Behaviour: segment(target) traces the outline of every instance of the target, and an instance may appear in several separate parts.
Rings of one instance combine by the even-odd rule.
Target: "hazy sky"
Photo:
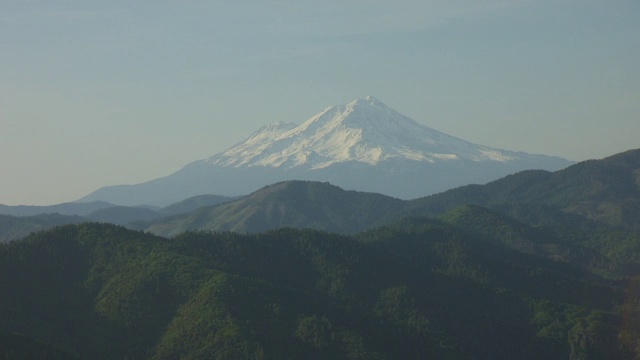
[[[261,126],[282,120],[300,123],[329,106],[372,95],[394,109],[430,127],[475,143],[513,150],[562,156],[574,160],[603,157],[640,146],[640,3],[636,0],[521,0],[303,1],[299,0],[169,1],[4,0],[0,2],[0,204],[48,204],[73,201],[105,185],[137,183],[168,175],[192,161],[211,156],[237,143]]]

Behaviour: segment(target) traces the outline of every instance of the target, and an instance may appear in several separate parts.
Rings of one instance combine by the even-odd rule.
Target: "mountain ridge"
[[[633,185],[631,180],[640,167],[640,159],[634,158],[633,151],[624,157],[615,156],[601,160],[582,162],[555,172],[529,170],[507,176],[484,185],[469,185],[414,200],[403,200],[376,193],[347,190],[328,183],[301,181],[282,182],[264,187],[241,199],[221,206],[201,209],[196,213],[173,217],[170,222],[159,220],[138,228],[164,236],[174,236],[184,231],[236,231],[253,233],[281,227],[313,228],[318,230],[350,233],[364,230],[406,217],[421,216],[435,217],[461,206],[478,206],[499,211],[522,221],[539,223],[544,222],[545,214],[555,214],[570,222],[583,221],[604,226],[618,227],[624,224],[635,224],[632,219],[640,214],[640,185]],[[531,217],[540,217],[535,222]],[[634,231],[633,227],[624,231]]]
[[[102,201],[93,201],[91,202],[67,202],[59,204],[41,206],[33,205],[6,205],[0,204],[0,214],[16,216],[33,216],[48,213],[57,213],[63,215],[70,215],[85,216],[95,211],[115,206],[113,204]]]
[[[267,186],[239,200],[212,207],[203,207],[192,213],[175,216],[165,220],[151,221],[139,229],[163,236],[175,236],[187,231],[229,231],[254,233],[282,227],[307,228],[342,233],[351,233],[363,230],[369,227],[383,224],[390,219],[390,211],[400,211],[404,203],[402,200],[375,193],[366,193],[354,191],[347,191],[328,183],[304,181],[286,181]]]
[[[288,180],[308,180],[332,183],[345,189],[379,193],[405,199],[416,198],[472,183],[485,183],[525,169],[557,170],[570,165],[570,161],[557,157],[510,151],[474,144],[427,127],[388,107],[372,96],[343,105],[329,106],[300,125],[282,122],[263,127],[229,149],[203,160],[194,161],[171,175],[136,185],[121,185],[102,188],[82,198],[82,202],[100,200],[127,206],[149,205],[162,206],[193,196],[213,193],[226,196],[235,196],[248,194],[266,185]]]
[[[388,107],[376,98],[369,96],[364,98],[355,100],[348,104],[331,106],[300,125],[293,127],[293,123],[278,123],[266,126],[242,142],[231,148],[206,160],[210,164],[239,167],[263,166],[291,168],[297,166],[303,166],[310,169],[324,168],[338,162],[357,161],[374,165],[382,161],[394,158],[432,162],[440,160],[453,160],[461,158],[477,161],[492,160],[506,162],[516,159],[524,154],[474,144],[446,134],[421,124]]]
[[[1,273],[22,275],[4,277],[0,284],[0,345],[0,355],[10,358],[30,358],[30,349],[20,345],[44,344],[43,351],[54,348],[88,359],[134,358],[139,359],[197,358],[280,359],[316,358],[321,359],[412,359],[422,358],[453,359],[535,359],[544,358],[635,359],[638,355],[636,326],[622,323],[626,318],[635,319],[640,312],[636,303],[625,301],[625,282],[601,277],[582,267],[514,249],[507,238],[495,242],[455,225],[424,218],[412,218],[350,237],[309,230],[281,229],[259,234],[217,233],[186,233],[172,240],[107,224],[70,225],[32,235],[16,243],[0,244]],[[518,233],[520,226],[507,220],[504,225]],[[495,221],[480,224],[479,230],[493,228]],[[6,334],[21,334],[20,344]],[[638,280],[633,277],[629,286],[637,290]]]

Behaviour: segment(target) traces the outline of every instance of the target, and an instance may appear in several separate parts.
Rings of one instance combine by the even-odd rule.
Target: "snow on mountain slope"
[[[239,167],[261,166],[281,168],[303,167],[309,169],[319,169],[341,162],[354,161],[375,165],[382,161],[396,158],[428,162],[454,160],[462,158],[475,161],[507,161],[515,159],[514,154],[504,151],[476,145],[424,126],[386,106],[378,100],[370,96],[344,105],[331,106],[295,128],[292,123],[280,123],[265,127],[252,135],[245,141],[207,160],[212,165]]]
[[[480,184],[526,169],[558,170],[572,164],[568,160],[556,157],[508,151],[474,144],[427,127],[395,111],[373,97],[366,97],[344,105],[331,106],[299,125],[281,122],[261,128],[243,141],[223,152],[203,160],[194,161],[171,175],[140,184],[105,187],[83,198],[83,202],[100,200],[120,205],[152,205],[163,206],[194,196],[205,194],[233,196],[247,194],[267,185],[286,180],[305,180],[329,182],[345,189],[374,192],[406,199],[420,197],[471,183]]]

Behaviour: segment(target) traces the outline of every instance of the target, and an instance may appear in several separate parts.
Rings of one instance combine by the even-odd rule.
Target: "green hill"
[[[195,196],[162,208],[158,211],[161,215],[168,216],[189,213],[202,207],[209,207],[232,201],[239,198],[214,195],[201,195],[199,196]]]
[[[52,228],[61,225],[82,223],[87,221],[87,219],[77,216],[54,214],[42,214],[31,216],[22,216],[0,215],[0,243],[16,240],[24,237],[32,233]]]
[[[455,212],[437,220],[414,218],[352,236],[334,235],[318,231],[286,229],[257,234],[217,233],[185,233],[171,240],[106,224],[69,225],[0,246],[0,334],[19,334],[23,342],[32,342],[86,359],[134,358],[139,359],[268,359],[291,358],[341,359],[469,359],[529,359],[552,358],[599,359],[634,359],[638,337],[634,326],[623,320],[635,318],[640,310],[628,297],[636,286],[632,278],[625,283],[602,278],[587,269],[516,248],[506,242],[492,240],[470,228],[455,226]],[[505,222],[505,234],[522,232],[523,239],[535,242],[537,234],[529,235],[516,223]],[[28,350],[16,345],[5,356]]]
[[[472,185],[450,190],[442,193],[411,201],[409,207],[414,215],[434,215],[467,204],[493,208],[504,206],[515,206],[532,205],[538,207],[544,206],[548,208],[580,216],[597,222],[615,226],[620,226],[635,231],[640,229],[637,219],[640,214],[640,149],[629,151],[600,160],[588,160],[552,173],[543,171],[526,171],[511,175],[484,185]]]
[[[496,210],[530,225],[544,225],[537,222],[549,212],[555,213],[552,218],[574,216],[579,219],[636,233],[640,232],[640,226],[636,220],[640,213],[640,150],[633,150],[601,160],[586,161],[553,173],[535,170],[521,172],[484,185],[470,185],[420,199],[405,201],[377,194],[347,191],[325,183],[294,181],[280,183],[266,187],[240,200],[209,208],[201,208],[192,213],[136,225],[136,229],[144,229],[163,236],[174,236],[182,232],[195,230],[218,231],[260,232],[285,226],[297,228],[306,228],[345,233],[352,233],[410,216],[435,216],[463,205],[475,205]]]
[[[425,359],[640,359],[640,305],[640,228],[638,206],[640,191],[640,150],[634,150],[608,158],[580,163],[558,172],[525,171],[488,184],[468,186],[408,202],[376,194],[347,191],[325,183],[293,181],[275,184],[235,201],[164,219],[146,226],[147,233],[107,224],[68,225],[35,234],[0,246],[0,358],[66,358],[106,359],[123,358],[148,359]],[[32,232],[70,220],[53,215],[38,222],[30,218],[0,217],[5,234]]]
[[[186,231],[231,231],[255,233],[282,227],[307,228],[334,232],[351,233],[388,222],[392,213],[399,211],[403,208],[405,203],[401,200],[378,194],[343,190],[327,183],[296,181],[289,181],[268,186],[248,196],[236,201],[213,207],[201,208],[190,214],[164,219],[146,226],[145,230],[163,236],[174,236]]]

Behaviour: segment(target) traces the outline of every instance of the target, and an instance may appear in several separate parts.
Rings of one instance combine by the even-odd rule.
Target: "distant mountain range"
[[[0,214],[16,216],[30,216],[42,214],[53,213],[64,215],[72,215],[85,216],[95,211],[115,206],[113,204],[101,201],[96,201],[87,203],[71,202],[45,206],[34,206],[22,205],[12,206],[0,204]]]
[[[153,221],[146,224],[138,224],[139,229],[165,236],[174,236],[185,231],[219,231],[260,232],[281,227],[312,228],[331,232],[352,233],[408,217],[421,216],[434,217],[463,205],[475,205],[504,212],[520,220],[542,224],[552,218],[558,221],[580,221],[601,224],[605,226],[627,226],[629,231],[640,231],[640,191],[640,150],[632,150],[600,160],[585,161],[555,172],[539,170],[523,171],[483,185],[468,185],[437,194],[412,200],[402,200],[375,193],[347,191],[327,183],[295,181],[284,182],[265,187],[240,200],[213,207],[203,207],[191,213]]]
[[[288,180],[306,180],[328,182],[346,189],[379,193],[405,199],[417,198],[467,184],[481,184],[526,169],[558,170],[572,164],[568,160],[556,157],[515,152],[474,144],[427,127],[395,111],[373,97],[366,97],[344,105],[331,106],[300,125],[282,122],[263,127],[238,144],[207,159],[193,162],[172,175],[136,185],[122,185],[105,187],[81,199],[81,202],[105,201],[113,204],[129,206],[144,205],[165,206],[189,197],[204,194],[232,196],[248,194],[266,185]]]
[[[121,221],[139,219],[126,227],[83,222],[86,218],[68,215],[0,216],[0,235],[16,236],[16,229],[35,233],[0,247],[0,284],[0,357],[10,359],[105,359],[124,358],[147,359],[199,358],[244,359],[422,359],[640,359],[640,304],[640,148],[599,160],[584,161],[558,171],[526,170],[483,185],[469,185],[413,200],[403,200],[380,194],[345,190],[325,182],[286,181],[267,186],[243,198],[196,197],[161,209],[114,206],[97,210],[86,216]],[[144,222],[138,220],[151,212],[166,217]]]
[[[77,224],[87,222],[87,219],[76,215],[62,215],[55,213],[42,214],[27,216],[22,216],[0,215],[0,243],[8,242],[22,238],[30,234],[52,228],[58,226],[69,224]]]
[[[0,243],[16,240],[35,232],[49,229],[53,227],[68,224],[74,224],[86,222],[98,222],[122,225],[127,224],[131,227],[135,227],[137,222],[148,222],[156,219],[174,216],[186,213],[190,213],[202,207],[212,206],[235,200],[235,198],[213,195],[201,195],[184,200],[163,208],[117,206],[104,202],[80,203],[66,203],[48,206],[12,206],[0,205]]]
[[[209,195],[193,197],[163,208],[117,206],[103,202],[86,204],[72,203],[44,207],[0,206],[0,213],[14,216],[0,216],[0,241],[15,240],[32,232],[63,224],[91,221],[119,224],[165,236],[175,236],[186,231],[231,231],[255,233],[282,227],[307,228],[340,233],[353,233],[408,217],[421,216],[434,217],[463,205],[473,205],[496,210],[522,221],[537,224],[547,224],[551,221],[582,221],[585,229],[600,226],[627,227],[626,231],[640,231],[640,223],[634,220],[640,217],[640,150],[632,150],[600,160],[585,161],[555,172],[540,170],[523,171],[482,185],[468,185],[437,194],[411,200],[403,200],[380,194],[345,190],[329,183],[306,181],[286,181],[263,187],[245,197],[237,198]],[[66,216],[15,216],[26,213],[31,215],[53,213],[57,211]]]
[[[143,232],[109,224],[85,224],[61,226],[0,246],[0,275],[0,313],[0,359],[211,359],[532,359],[638,359],[640,355],[638,324],[640,312],[640,150],[633,150],[601,160],[585,161],[555,172],[528,170],[482,185],[470,185],[414,200],[403,200],[373,193],[347,191],[325,182],[287,181],[268,186],[238,200],[201,208],[216,197],[195,198],[155,212],[180,209],[186,213],[131,226]],[[149,208],[112,207],[92,214],[144,215]],[[44,216],[40,224],[58,223],[61,215]],[[290,227],[306,227],[352,234],[338,234]],[[10,221],[31,220],[35,217],[8,217]]]

